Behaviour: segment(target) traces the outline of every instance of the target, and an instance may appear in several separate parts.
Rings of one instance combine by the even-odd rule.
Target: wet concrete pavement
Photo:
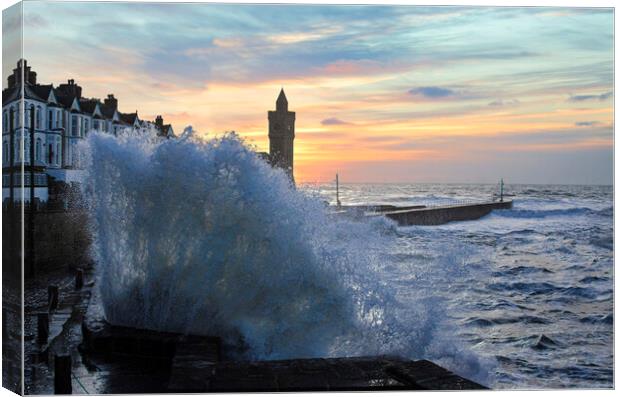
[[[25,338],[25,364],[26,394],[54,394],[54,356],[70,354],[72,362],[71,387],[73,394],[199,392],[298,391],[424,390],[452,390],[479,389],[484,387],[454,374],[428,361],[413,361],[387,356],[245,362],[226,361],[219,338],[178,334],[111,326],[105,322],[94,283],[92,269],[84,269],[84,287],[76,291],[74,272],[52,275],[27,284]],[[50,333],[47,343],[37,342],[37,313],[49,312]],[[59,302],[57,310],[48,311],[47,286],[53,283],[59,287]]]

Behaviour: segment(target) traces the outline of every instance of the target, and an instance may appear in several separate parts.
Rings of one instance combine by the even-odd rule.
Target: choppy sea
[[[506,185],[505,190],[514,201],[514,209],[495,211],[480,220],[433,226],[398,227],[396,232],[398,241],[396,252],[385,252],[386,263],[379,276],[391,287],[404,307],[417,307],[422,300],[441,303],[434,315],[447,319],[454,327],[454,338],[476,354],[494,362],[492,386],[498,388],[559,388],[570,387],[605,388],[613,386],[613,188],[609,186]],[[499,187],[491,185],[404,184],[340,184],[341,204],[441,205],[456,202],[489,200]],[[335,203],[335,184],[303,186],[304,190],[318,192],[327,202]]]
[[[206,142],[192,137],[191,130],[178,140],[154,141],[141,132],[116,138],[106,134],[91,134],[85,144],[88,174],[82,187],[93,231],[92,255],[97,265],[97,282],[106,319],[113,324],[157,330],[222,336],[228,355],[251,360],[393,354],[412,359],[429,359],[463,376],[495,388],[610,388],[613,382],[613,187],[575,186],[506,185],[505,190],[515,202],[512,210],[497,210],[479,220],[435,226],[399,227],[383,217],[349,217],[324,206],[322,201],[335,202],[335,184],[292,187],[283,171],[270,167],[232,133]],[[438,205],[490,199],[497,185],[393,185],[346,184],[341,186],[342,204]]]

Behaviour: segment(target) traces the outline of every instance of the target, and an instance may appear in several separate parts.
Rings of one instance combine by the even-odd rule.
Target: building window
[[[53,127],[53,112],[54,111],[50,110],[48,112],[48,128],[50,131]]]
[[[8,131],[9,126],[8,119],[8,112],[5,111],[3,114],[3,131]]]
[[[25,113],[23,117],[24,121],[24,127],[29,127],[29,121],[30,111],[27,103],[25,103],[23,109]],[[21,114],[21,110],[20,108],[20,112]]]
[[[36,126],[34,126],[38,129],[41,129],[42,123],[42,108],[39,106],[38,105],[35,111],[36,122]]]
[[[78,117],[74,115],[72,118],[71,135],[73,136],[77,136],[78,134]]]
[[[19,155],[20,161],[25,163],[29,163],[30,157],[30,150],[29,139],[20,139],[19,151]]]
[[[83,136],[86,136],[88,134],[89,130],[89,120],[86,118],[84,118],[84,127]]]
[[[56,139],[56,143],[55,160],[55,164],[59,165],[60,163],[60,145],[59,141],[60,141],[58,137]]]
[[[3,162],[6,164],[10,163],[9,162],[9,146],[7,141],[5,140],[3,143]]]
[[[25,118],[25,126],[26,128],[30,128],[31,126],[31,122],[37,120],[36,119],[36,109],[35,112],[35,120],[30,121],[32,120],[31,119],[32,110],[35,109],[34,105],[30,106],[26,105],[25,107],[26,111]]]
[[[39,138],[36,139],[35,152],[35,159],[36,161],[40,161],[41,159],[41,139]]]
[[[60,111],[57,111],[56,114],[56,122],[55,124],[56,128],[60,128],[61,115]]]

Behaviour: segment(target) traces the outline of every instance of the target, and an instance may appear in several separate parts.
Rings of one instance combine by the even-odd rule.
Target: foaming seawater
[[[160,141],[149,139],[146,133],[129,133],[119,137],[93,133],[86,140],[87,174],[84,191],[91,218],[94,239],[93,252],[98,267],[100,288],[106,317],[111,323],[140,328],[222,336],[229,347],[228,354],[237,357],[261,359],[392,354],[435,360],[462,375],[487,383],[494,360],[481,359],[460,343],[445,313],[444,301],[427,294],[404,305],[382,274],[386,266],[394,266],[387,258],[398,242],[395,225],[383,219],[361,222],[331,217],[319,198],[293,188],[284,173],[269,166],[233,134],[205,141],[186,133],[181,139]],[[424,273],[408,285],[414,290],[424,283]],[[433,277],[445,277],[450,273],[440,272]]]
[[[442,302],[443,315],[460,325],[455,332],[478,356],[495,358],[499,364],[495,368],[494,388],[608,388],[613,386],[614,293],[613,288],[613,188],[609,186],[510,185],[505,188],[515,196],[513,210],[495,211],[480,220],[429,227],[417,226],[397,228],[398,245],[390,255],[393,265],[385,267],[383,276],[395,288],[398,300],[406,305],[431,296]],[[487,200],[495,187],[491,185],[444,185],[440,184],[352,185],[342,187],[361,204],[392,204],[391,197],[407,192],[411,198],[410,203],[435,203],[449,198]],[[327,186],[323,197],[334,200],[333,186]]]
[[[613,216],[613,208],[609,207],[601,210],[595,210],[585,207],[576,208],[558,209],[533,210],[517,209],[512,211],[498,212],[494,215],[501,217],[528,218],[558,217],[576,215],[589,216],[594,215],[609,216]]]

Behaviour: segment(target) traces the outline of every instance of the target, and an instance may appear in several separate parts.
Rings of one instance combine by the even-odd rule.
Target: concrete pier
[[[513,204],[512,201],[505,201],[501,202],[493,202],[451,205],[421,208],[405,209],[383,212],[381,214],[398,222],[399,226],[422,225],[439,225],[454,221],[465,221],[478,219],[488,214],[494,210],[511,209]]]
[[[193,366],[184,371],[173,371],[168,386],[168,392],[180,393],[191,392],[197,393],[254,392],[346,391],[430,390],[475,390],[486,389],[484,386],[461,377],[427,360],[412,361],[392,356],[373,356],[371,357],[352,357],[243,362],[220,362],[204,367]]]
[[[92,394],[115,393],[186,393],[336,391],[428,390],[459,390],[486,389],[483,385],[464,378],[429,361],[423,360],[412,361],[401,357],[386,356],[325,358],[305,358],[271,361],[238,361],[222,350],[226,348],[218,337],[187,335],[110,325],[103,317],[96,293],[82,324],[82,343],[80,347],[82,361],[90,363],[87,367],[77,371],[80,386],[84,392]]]
[[[84,342],[81,346],[82,354],[95,370],[82,374],[79,379],[89,393],[126,393],[130,391],[138,392],[177,393],[240,392],[360,391],[405,390],[463,390],[486,389],[483,385],[464,378],[427,360],[414,361],[395,356],[345,357],[335,358],[295,359],[272,361],[233,361],[221,360],[219,337],[185,336],[170,333],[98,324],[86,320],[83,327]]]

